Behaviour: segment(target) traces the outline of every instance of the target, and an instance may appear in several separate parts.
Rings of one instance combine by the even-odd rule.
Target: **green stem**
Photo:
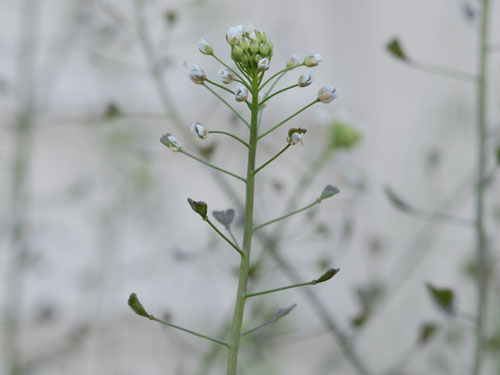
[[[261,105],[262,105],[267,101],[273,97],[281,93],[296,87],[298,87],[298,84],[293,84],[295,85],[292,85],[277,91],[264,99],[263,100],[260,104]]]
[[[258,140],[259,140],[278,128],[279,127],[291,119],[307,109],[313,105],[319,102],[319,99],[315,99],[315,100],[304,107],[287,118],[270,129],[264,133],[258,136]]]
[[[478,83],[478,78],[476,75],[469,73],[456,70],[449,68],[427,63],[420,62],[409,60],[408,64],[416,68],[426,72],[447,77],[453,79],[470,83]]]
[[[266,226],[285,219],[291,216],[301,212],[308,209],[321,202],[321,201],[318,197],[318,199],[306,206],[297,210],[293,211],[290,213],[259,225],[254,228],[253,231],[255,231],[262,228]]]
[[[245,147],[249,148],[249,147],[248,143],[247,143],[240,138],[228,132],[222,131],[208,131],[209,134],[223,134],[233,138],[234,139],[238,141],[244,145]]]
[[[245,183],[248,181],[244,178],[226,170],[216,166],[201,159],[183,150],[178,151],[184,154],[214,169],[238,179]]]
[[[157,322],[167,326],[173,328],[189,333],[196,336],[213,342],[224,346],[229,347],[229,343],[204,335],[182,327],[162,320],[157,318],[150,314],[149,319]]]
[[[207,82],[226,91],[234,95],[234,92],[228,88],[215,82],[208,79],[205,79],[205,82]]]
[[[238,354],[244,310],[249,268],[250,264],[250,254],[252,238],[254,199],[254,191],[255,175],[254,175],[257,146],[257,127],[259,107],[258,96],[257,76],[255,75],[252,82],[252,101],[251,122],[247,170],[245,208],[245,224],[243,242],[243,254],[241,258],[240,270],[237,294],[232,324],[232,328],[230,345],[228,353],[227,375],[236,375]]]
[[[287,72],[299,67],[304,66],[305,65],[302,63],[288,68],[286,68],[276,73],[266,80],[259,88],[259,90],[261,90],[273,79],[279,75],[282,74],[284,75]]]
[[[285,147],[274,156],[258,168],[254,171],[254,174],[256,174],[265,167],[287,150],[291,145],[292,144],[287,144]]]
[[[312,280],[311,282],[300,283],[287,286],[273,289],[254,293],[248,294],[247,293],[246,298],[268,294],[280,291],[304,286],[313,285],[313,284]]]
[[[205,87],[220,100],[240,119],[248,128],[250,128],[250,124],[243,118],[241,114],[237,111],[225,100],[213,90],[205,84],[202,85]]]
[[[487,350],[485,337],[487,320],[488,292],[488,270],[487,249],[484,224],[485,184],[484,178],[487,158],[486,137],[486,111],[487,79],[487,52],[489,17],[488,19],[489,5],[489,0],[482,0],[482,15],[479,42],[480,46],[479,59],[479,76],[477,90],[477,183],[475,210],[477,253],[478,275],[477,291],[478,295],[477,304],[477,312],[475,338],[474,361],[472,374],[477,375],[481,374],[481,369],[483,357]]]
[[[238,246],[226,237],[207,217],[203,219],[216,231],[216,232],[242,256],[244,255],[242,251],[238,248]]]
[[[241,333],[241,336],[243,336],[251,333],[261,328],[274,323],[276,322],[285,316],[289,314],[290,311],[294,309],[297,305],[298,304],[294,304],[286,309],[285,310],[282,314],[278,313],[274,318],[260,324],[256,326]]]

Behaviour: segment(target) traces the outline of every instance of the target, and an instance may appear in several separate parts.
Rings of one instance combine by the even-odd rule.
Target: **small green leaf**
[[[151,315],[148,314],[140,302],[136,294],[135,293],[131,293],[128,300],[128,304],[131,308],[136,314],[144,317],[151,318]]]
[[[201,201],[195,201],[189,198],[188,197],[188,202],[192,209],[197,213],[205,220],[207,219],[207,205],[205,202]]]
[[[454,307],[454,292],[450,289],[445,288],[441,289],[435,287],[429,283],[426,286],[432,297],[435,303],[445,312],[450,315],[454,315],[455,312]]]
[[[418,339],[418,344],[420,345],[424,345],[428,343],[434,337],[436,332],[437,332],[438,327],[436,324],[432,323],[425,323],[420,327]]]
[[[354,328],[358,329],[360,328],[367,322],[371,315],[369,311],[367,310],[366,310],[351,319],[351,324]]]
[[[387,45],[387,50],[395,57],[403,61],[408,61],[408,58],[403,49],[400,42],[397,38],[393,38]]]
[[[315,284],[327,281],[336,275],[340,270],[339,268],[330,268],[322,275],[317,279],[312,281],[312,284],[315,285]]]
[[[340,191],[338,188],[331,185],[327,185],[323,190],[320,196],[320,200],[323,200],[331,197],[339,193]]]

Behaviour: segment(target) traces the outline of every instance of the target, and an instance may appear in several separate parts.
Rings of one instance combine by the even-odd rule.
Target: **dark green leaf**
[[[435,287],[429,283],[426,286],[434,302],[445,312],[453,316],[455,312],[454,307],[454,292],[450,289],[445,288],[441,289]]]
[[[140,302],[136,294],[135,293],[131,293],[128,300],[128,304],[134,312],[138,315],[149,318],[151,317],[146,311]]]
[[[188,197],[188,202],[192,209],[201,216],[204,220],[207,219],[207,205],[205,202],[201,201],[195,201],[189,198]]]
[[[338,188],[331,185],[327,185],[323,190],[320,197],[320,200],[323,200],[333,196],[336,194],[338,194],[340,192]]]
[[[403,49],[400,42],[397,38],[393,38],[387,45],[387,50],[395,57],[403,61],[407,61],[409,59],[403,50]]]
[[[418,344],[420,345],[424,345],[428,343],[434,336],[438,328],[437,324],[431,323],[424,323],[420,328],[418,340]]]
[[[339,268],[330,268],[322,275],[317,279],[312,281],[313,285],[319,283],[327,281],[336,275],[340,270]]]

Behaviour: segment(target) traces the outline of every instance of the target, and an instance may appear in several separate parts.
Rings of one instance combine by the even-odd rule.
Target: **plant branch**
[[[214,169],[238,179],[245,183],[247,183],[246,179],[231,172],[216,166],[197,157],[181,149],[179,152],[196,160]]]
[[[240,248],[223,234],[208,218],[209,217],[204,218],[204,219],[220,236],[230,245],[242,256],[244,255]]]
[[[243,118],[241,114],[237,111],[225,100],[213,90],[209,87],[207,85],[203,84],[204,88],[205,87],[220,100],[240,119],[248,128],[250,128],[250,124]]]
[[[291,145],[289,142],[285,147],[274,156],[258,168],[254,171],[254,174],[256,174],[265,167],[287,150]]]
[[[209,134],[223,134],[233,138],[234,139],[238,141],[244,145],[245,147],[249,148],[249,147],[248,143],[247,143],[240,138],[228,132],[222,131],[208,131]]]
[[[215,59],[222,65],[234,74],[240,81],[240,82],[250,90],[250,87],[246,81],[239,75],[237,71],[236,71],[230,67],[220,59],[214,54],[210,55]]]
[[[230,90],[230,89],[211,80],[207,78],[206,80],[205,78],[205,82],[207,82],[226,91],[232,94],[233,95],[235,94],[234,91]]]
[[[281,309],[275,316],[274,318],[260,324],[256,326],[241,333],[241,336],[243,336],[251,333],[261,328],[271,324],[274,323],[290,313],[297,305],[298,304],[294,304],[289,307],[285,309]]]
[[[263,99],[261,103],[259,105],[261,106],[267,101],[273,97],[281,93],[294,88],[299,86],[297,85],[299,84],[296,84],[292,85],[282,89],[275,92],[269,96]]]
[[[258,136],[258,140],[259,140],[275,130],[282,125],[296,116],[310,107],[315,104],[319,102],[319,99],[315,99],[315,100],[304,107],[287,118],[270,129],[264,133]]]
[[[248,294],[244,297],[248,298],[272,293],[280,291],[299,287],[311,285],[314,285],[313,281],[309,281],[311,282],[307,282],[295,284],[283,287],[273,289],[254,293]]]
[[[264,223],[255,227],[254,227],[253,231],[256,231],[266,226],[277,222],[299,213],[308,209],[321,202],[321,199],[318,198],[313,202],[304,207],[291,212],[285,215],[272,220]]]
[[[473,74],[456,70],[449,68],[436,65],[412,60],[408,60],[407,63],[411,66],[415,68],[432,74],[439,75],[449,78],[465,82],[477,84],[479,78]]]
[[[266,80],[259,88],[259,90],[262,90],[270,81],[276,77],[281,74],[283,75],[289,71],[299,67],[304,66],[304,64],[302,63],[284,69],[276,73]]]

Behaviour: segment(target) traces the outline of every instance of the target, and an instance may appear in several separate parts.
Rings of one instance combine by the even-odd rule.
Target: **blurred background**
[[[0,259],[1,373],[11,375],[46,374],[225,374],[225,352],[204,341],[136,316],[127,305],[128,294],[136,291],[149,313],[218,338],[228,334],[236,290],[238,257],[190,208],[185,199],[206,200],[210,211],[235,208],[234,234],[241,238],[243,186],[178,153],[172,153],[158,141],[165,132],[173,133],[186,150],[229,170],[243,174],[246,156],[238,142],[214,134],[201,141],[189,132],[190,123],[201,122],[211,130],[226,130],[247,138],[246,128],[213,94],[188,80],[186,67],[196,63],[216,82],[217,61],[198,52],[197,40],[207,38],[220,58],[230,64],[230,49],[224,38],[228,27],[248,22],[265,31],[275,45],[270,73],[282,70],[290,54],[322,53],[323,61],[314,69],[315,81],[310,87],[291,90],[270,101],[263,113],[262,127],[270,128],[314,99],[320,87],[332,83],[340,97],[329,105],[317,104],[262,141],[258,161],[263,162],[282,149],[289,127],[307,128],[304,144],[295,146],[262,172],[257,180],[256,221],[261,223],[314,201],[328,183],[339,187],[341,193],[306,213],[265,229],[256,237],[250,291],[262,290],[316,278],[329,266],[342,269],[330,283],[261,297],[249,303],[244,322],[247,328],[273,318],[279,309],[298,304],[288,316],[242,340],[240,374],[469,374],[473,363],[478,270],[474,222],[477,151],[476,90],[473,80],[478,70],[480,3],[474,0],[412,1],[382,0],[327,1],[127,0],[5,0],[0,3]],[[499,102],[499,56],[494,53],[500,41],[500,6],[491,3],[489,37],[492,46],[488,61],[485,222],[489,265],[488,314],[482,374],[500,374],[500,281],[498,276],[500,229],[500,184],[495,175],[500,141]],[[277,87],[293,84],[305,69],[291,71]],[[247,108],[226,97],[245,114]]]

